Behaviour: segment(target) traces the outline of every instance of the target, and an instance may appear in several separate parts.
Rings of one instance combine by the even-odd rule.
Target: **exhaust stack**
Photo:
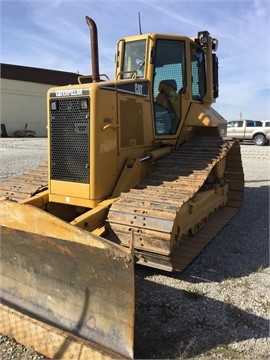
[[[92,58],[92,76],[93,82],[99,82],[100,80],[99,67],[98,48],[98,39],[96,23],[95,24],[94,20],[86,16],[86,21],[89,27],[90,31],[91,54]]]

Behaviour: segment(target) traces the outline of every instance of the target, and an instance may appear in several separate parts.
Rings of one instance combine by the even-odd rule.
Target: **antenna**
[[[141,27],[141,21],[140,16],[140,12],[138,12],[139,28],[140,36],[142,34]]]

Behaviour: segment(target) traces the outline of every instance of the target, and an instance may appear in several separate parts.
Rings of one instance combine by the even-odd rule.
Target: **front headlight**
[[[50,105],[50,110],[53,111],[58,111],[59,109],[59,100],[51,100]]]
[[[80,106],[81,110],[88,110],[88,99],[82,99],[80,102]]]

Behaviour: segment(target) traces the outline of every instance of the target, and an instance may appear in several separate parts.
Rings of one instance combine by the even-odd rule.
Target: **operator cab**
[[[206,52],[204,47],[200,45],[199,40],[193,41],[185,37],[171,35],[153,34],[148,34],[136,36],[126,38],[119,41],[116,62],[116,80],[141,79],[145,79],[149,81],[151,90],[152,102],[152,109],[155,133],[156,136],[162,136],[175,135],[186,113],[191,102],[197,102],[202,103],[207,93],[207,85],[211,87],[206,80]],[[217,60],[213,74],[217,73]],[[217,89],[218,84],[212,84],[212,88]],[[212,97],[212,99],[218,96],[217,91]],[[215,79],[217,83],[217,76]]]

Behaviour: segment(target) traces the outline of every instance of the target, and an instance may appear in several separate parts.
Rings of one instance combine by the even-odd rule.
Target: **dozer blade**
[[[134,263],[130,251],[71,225],[39,209],[29,205],[3,200],[0,204],[1,244],[1,297],[0,326],[2,334],[14,337],[19,342],[32,346],[42,354],[51,358],[74,358],[79,359],[102,358],[133,358],[134,306]]]

